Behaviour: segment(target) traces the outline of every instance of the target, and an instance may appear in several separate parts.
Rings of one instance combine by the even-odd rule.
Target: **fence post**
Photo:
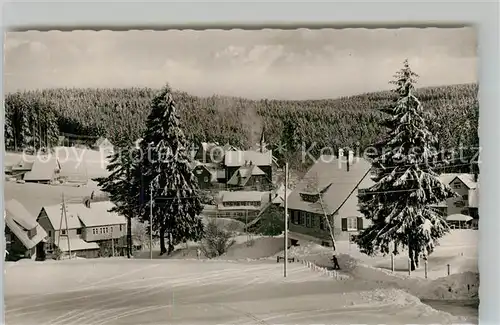
[[[394,274],[395,269],[394,258],[394,253],[391,253],[391,269]]]
[[[428,263],[427,259],[424,260],[425,273],[425,277],[427,280],[428,276]]]
[[[447,274],[449,277],[450,273],[450,264],[447,264]]]
[[[408,275],[411,276],[411,260],[412,259],[408,258]]]

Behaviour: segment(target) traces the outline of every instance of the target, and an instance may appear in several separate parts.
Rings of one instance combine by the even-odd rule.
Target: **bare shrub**
[[[207,225],[205,227],[205,232],[204,237],[201,242],[201,249],[204,255],[208,258],[214,258],[222,255],[226,253],[231,246],[235,244],[234,235],[234,231],[227,230],[222,226],[218,225],[216,221],[212,219],[208,221]]]

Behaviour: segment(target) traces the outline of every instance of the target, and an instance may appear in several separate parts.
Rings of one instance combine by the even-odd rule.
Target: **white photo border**
[[[480,207],[479,266],[481,282],[480,291],[480,324],[500,324],[500,283],[497,277],[500,266],[499,255],[500,239],[500,213],[497,204],[500,200],[496,186],[500,184],[498,139],[500,139],[500,96],[499,5],[498,1],[477,2],[473,1],[425,1],[413,2],[401,1],[374,1],[250,1],[245,2],[231,1],[189,1],[141,2],[119,1],[95,2],[72,1],[46,2],[42,1],[26,2],[2,2],[2,19],[4,31],[39,30],[63,30],[86,29],[97,30],[164,29],[252,29],[275,28],[285,29],[335,27],[435,27],[473,25],[477,26],[478,36],[480,121],[481,169],[480,180],[481,188]],[[5,239],[1,238],[0,245],[4,249]],[[0,160],[3,172],[4,165],[2,153]],[[4,200],[2,195],[0,207],[3,211]],[[3,104],[0,116],[4,121]],[[0,189],[3,194],[3,182],[0,182]],[[2,136],[4,125],[0,123]],[[0,308],[3,314],[3,299]],[[3,277],[0,286],[3,290]],[[2,140],[2,152],[5,147]]]

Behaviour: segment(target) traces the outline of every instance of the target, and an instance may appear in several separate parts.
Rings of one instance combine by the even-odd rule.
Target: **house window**
[[[306,202],[313,203],[317,202],[319,199],[319,195],[317,194],[313,194],[301,193],[299,194],[302,200]]]
[[[463,200],[468,200],[468,195],[466,194],[462,196]]]
[[[206,183],[209,182],[209,179],[206,175],[204,178],[204,182]]]
[[[326,230],[325,227],[324,217],[323,216],[319,216],[319,221],[320,229],[322,230]]]
[[[52,233],[50,229],[48,232],[48,236],[51,237],[52,237]]]
[[[455,182],[453,185],[454,188],[457,189],[461,189],[461,183],[459,182]]]
[[[349,217],[345,218],[342,218],[341,221],[342,231],[354,231],[358,230],[357,227],[357,217]]]
[[[469,214],[469,210],[467,209],[463,209],[462,211],[461,209],[461,214],[468,215]]]
[[[64,235],[66,235],[67,234],[65,229],[63,229],[62,231],[61,229],[61,234]]]
[[[111,226],[110,229],[111,234],[113,232],[113,228],[115,227]]]
[[[465,205],[463,201],[458,201],[454,202],[455,207],[464,207]]]
[[[355,217],[349,217],[347,220],[347,225],[348,231],[353,231],[357,230],[357,218]]]
[[[308,212],[306,215],[306,227],[310,227],[309,228],[311,227],[311,216]]]
[[[123,225],[120,225],[120,232],[124,231],[123,230]]]
[[[81,235],[82,233],[82,229],[80,228],[79,227],[76,231],[78,235]]]
[[[306,213],[303,211],[301,211],[300,214],[300,225],[305,225],[306,223],[305,217]]]

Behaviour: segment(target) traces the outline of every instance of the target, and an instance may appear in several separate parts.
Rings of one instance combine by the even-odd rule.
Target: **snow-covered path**
[[[438,323],[442,324],[463,323],[464,319],[437,311],[423,304],[416,298],[399,290],[381,287],[379,283],[356,280],[335,280],[313,271],[298,263],[290,264],[288,277],[283,279],[283,265],[267,261],[247,262],[156,260],[109,260],[83,260],[37,263],[33,262],[7,264],[5,281],[6,323],[10,325],[21,324],[57,325],[76,324],[310,324],[379,324]]]

